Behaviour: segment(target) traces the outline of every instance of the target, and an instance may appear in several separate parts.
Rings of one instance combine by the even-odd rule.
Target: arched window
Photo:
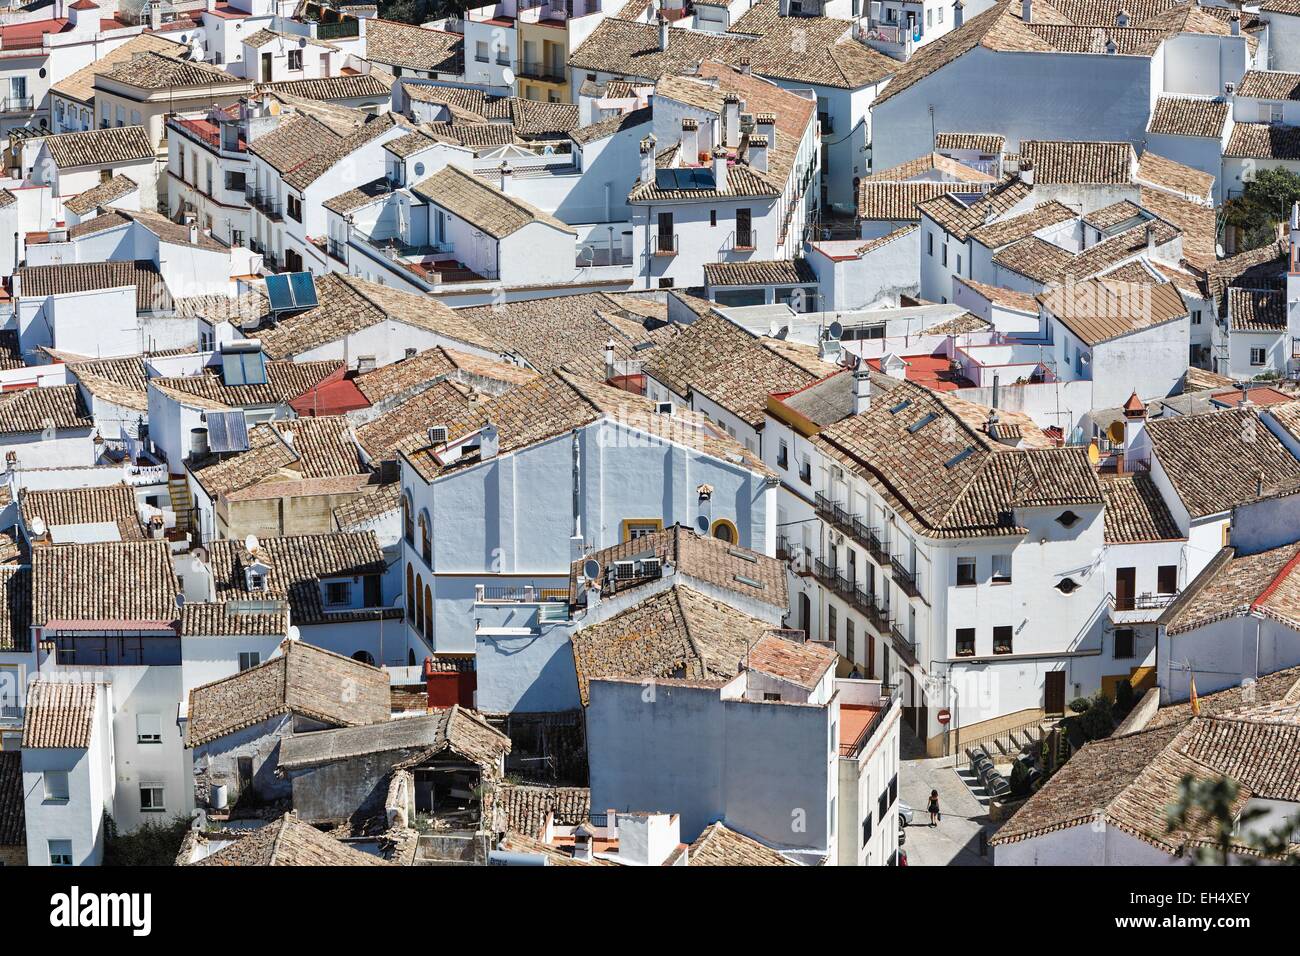
[[[431,533],[430,522],[428,512],[422,510],[419,517],[419,525],[422,557],[426,564],[431,566]]]
[[[413,547],[415,543],[414,534],[414,527],[411,501],[409,495],[404,493],[401,500],[403,529],[404,536],[407,543]]]
[[[730,544],[734,544],[738,543],[738,532],[735,524],[726,519],[718,519],[713,524],[711,530],[712,536],[720,540]]]
[[[407,616],[408,620],[414,620],[416,612],[416,602],[418,598],[418,594],[415,590],[414,577],[412,565],[408,564],[406,570],[406,599]]]
[[[433,620],[432,613],[432,601],[430,588],[426,586],[424,594],[424,601],[426,609],[425,617],[424,634],[427,641],[432,641]]]
[[[417,599],[417,608],[416,629],[423,632],[425,625],[425,608],[424,603],[418,599],[424,589],[423,581],[421,576],[417,574],[415,584],[415,592]]]
[[[373,666],[375,663],[373,656],[367,651],[363,650],[359,650],[352,655],[352,659]]]

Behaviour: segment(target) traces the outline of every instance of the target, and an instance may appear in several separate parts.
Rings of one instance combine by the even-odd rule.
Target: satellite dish
[[[1109,425],[1107,429],[1107,437],[1111,442],[1119,444],[1123,443],[1125,436],[1125,427],[1122,421],[1116,420]]]
[[[256,535],[250,533],[245,539],[245,547],[250,552],[255,552],[259,546],[259,542]]]
[[[298,41],[298,46],[304,49],[307,44],[307,39],[304,37],[300,37]]]
[[[705,535],[708,533],[710,524],[708,516],[701,514],[696,518],[696,528],[699,533]]]
[[[838,340],[842,338],[843,332],[843,328],[840,322],[836,321],[833,321],[828,328],[828,335],[830,339]]]
[[[182,608],[185,603],[185,597],[183,593],[178,592],[175,599],[177,608]]]
[[[36,516],[31,519],[30,525],[30,529],[33,535],[39,537],[44,535],[47,530],[47,524],[41,517]]]
[[[584,563],[583,570],[584,577],[588,581],[593,581],[598,580],[600,573],[600,566],[599,562],[593,559],[589,559]]]
[[[300,628],[296,625],[291,625],[288,629],[287,634],[287,638],[292,641],[300,641]]]

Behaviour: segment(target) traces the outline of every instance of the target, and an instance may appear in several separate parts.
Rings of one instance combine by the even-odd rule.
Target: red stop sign
[[[945,708],[939,710],[936,716],[939,723],[945,725],[949,723],[951,719],[951,715],[949,709]]]

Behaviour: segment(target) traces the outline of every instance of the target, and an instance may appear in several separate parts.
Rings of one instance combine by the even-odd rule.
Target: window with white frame
[[[161,784],[149,783],[142,783],[139,788],[140,796],[140,812],[165,812],[164,788]]]
[[[161,743],[162,729],[161,715],[154,713],[138,713],[136,717],[137,731],[137,742],[143,744],[154,744]]]
[[[1250,366],[1262,366],[1265,364],[1266,350],[1261,347],[1252,347],[1250,350]]]
[[[1008,554],[994,554],[992,558],[991,582],[995,584],[1003,584],[1010,583],[1012,579],[1012,556]]]
[[[239,652],[239,670],[244,671],[260,665],[260,652]]]

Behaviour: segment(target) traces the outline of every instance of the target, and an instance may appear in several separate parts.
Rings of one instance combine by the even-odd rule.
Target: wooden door
[[[1115,591],[1114,597],[1116,610],[1133,610],[1135,600],[1135,579],[1136,569],[1133,567],[1117,568],[1116,574]]]
[[[1065,709],[1065,671],[1050,671],[1045,676],[1044,699],[1044,711],[1049,714],[1063,714]]]

